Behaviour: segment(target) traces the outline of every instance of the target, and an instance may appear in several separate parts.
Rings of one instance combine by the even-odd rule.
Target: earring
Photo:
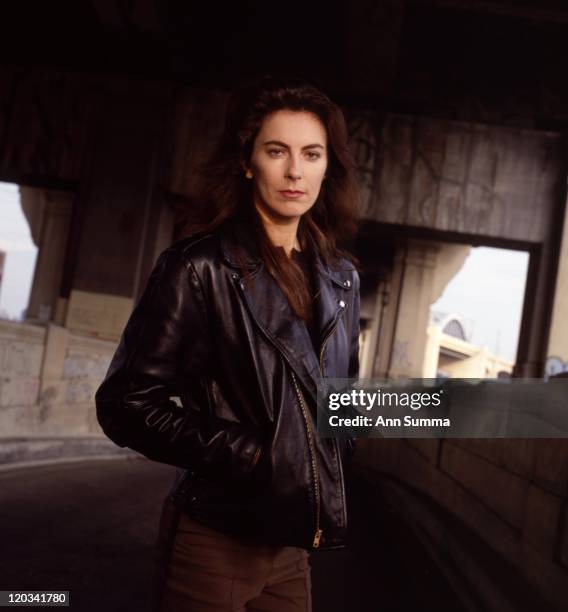
[[[248,169],[247,169],[245,173],[245,177],[248,179],[252,179],[253,177],[252,171]]]

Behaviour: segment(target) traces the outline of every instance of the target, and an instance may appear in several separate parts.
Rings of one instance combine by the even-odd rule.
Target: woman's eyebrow
[[[264,146],[269,145],[275,145],[280,146],[286,148],[290,148],[287,144],[280,141],[275,140],[271,140],[269,141],[265,141],[263,144]],[[314,143],[312,144],[306,145],[301,149],[303,150],[311,148],[324,148],[324,146],[318,143]]]

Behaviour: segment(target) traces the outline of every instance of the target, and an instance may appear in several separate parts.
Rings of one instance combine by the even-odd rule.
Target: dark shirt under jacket
[[[319,331],[314,314],[315,310],[315,303],[317,299],[312,267],[308,258],[304,253],[292,248],[292,258],[301,268],[308,284],[310,295],[312,296],[311,311],[309,319],[304,322],[309,333],[316,355],[319,353],[321,340],[319,335]]]

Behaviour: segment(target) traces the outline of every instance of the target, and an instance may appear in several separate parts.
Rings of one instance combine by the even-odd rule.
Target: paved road
[[[0,590],[17,589],[64,589],[70,591],[71,610],[83,612],[149,612],[153,550],[162,500],[170,486],[174,468],[145,460],[120,458],[115,460],[92,460],[0,472]],[[349,488],[351,533],[350,550],[311,554],[314,612],[405,612],[409,610],[461,612],[462,609],[443,580],[429,566],[421,547],[395,515],[384,508],[369,510],[368,500],[371,493],[364,482],[354,479]]]

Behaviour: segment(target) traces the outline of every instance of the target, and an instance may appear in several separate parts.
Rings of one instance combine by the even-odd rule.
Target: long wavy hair
[[[359,195],[355,178],[355,165],[348,147],[348,135],[344,116],[340,108],[315,86],[300,80],[266,77],[235,91],[228,102],[223,133],[210,159],[200,168],[196,198],[197,205],[188,208],[184,219],[186,235],[212,231],[225,224],[246,220],[256,235],[260,254],[268,270],[283,291],[295,313],[306,321],[310,318],[312,299],[302,269],[293,259],[288,257],[283,248],[274,246],[265,231],[253,202],[253,181],[245,178],[243,164],[249,166],[255,140],[266,117],[279,110],[306,111],[315,114],[321,121],[327,132],[328,163],[324,180],[315,203],[301,218],[298,228],[298,240],[303,252],[309,256],[314,245],[328,266],[334,267],[339,259],[346,257],[356,264],[356,259],[340,246],[355,235],[358,223]]]

